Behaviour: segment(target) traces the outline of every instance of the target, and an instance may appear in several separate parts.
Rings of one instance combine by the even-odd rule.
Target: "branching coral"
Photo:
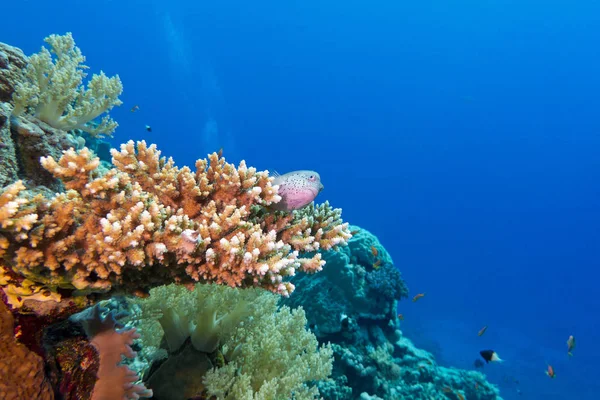
[[[44,40],[51,46],[51,52],[43,46],[40,52],[31,56],[24,72],[24,79],[17,85],[13,98],[15,106],[13,112],[16,116],[25,113],[30,113],[55,128],[66,130],[79,129],[86,131],[93,135],[111,135],[118,124],[107,115],[97,125],[91,122],[114,107],[123,104],[118,98],[122,92],[122,84],[118,75],[110,78],[103,73],[93,75],[86,88],[81,85],[87,74],[83,71],[88,67],[84,65],[85,59],[80,50],[75,44],[71,32],[63,36],[51,35]]]
[[[386,300],[390,300],[406,298],[408,294],[408,290],[404,282],[398,269],[394,265],[386,264],[378,269],[371,271],[366,274],[366,281],[368,285],[369,293],[370,297],[375,298],[382,298]]]
[[[307,258],[300,258],[299,252],[333,248],[345,244],[350,235],[347,224],[340,222],[340,212],[325,204],[289,214],[271,211],[267,207],[280,199],[267,172],[259,172],[242,162],[237,168],[215,153],[196,162],[196,173],[185,167],[177,169],[172,159],[161,158],[157,147],[131,141],[112,152],[114,168],[102,175],[98,161],[87,148],[77,152],[68,149],[58,161],[50,157],[40,159],[44,168],[62,181],[67,190],[50,198],[29,195],[20,182],[10,185],[0,196],[0,286],[11,285],[26,295],[42,290],[49,294],[60,288],[81,291],[74,294],[115,291],[121,289],[141,293],[154,286],[175,281],[179,283],[212,282],[237,287],[258,286],[286,295],[295,289],[284,277],[294,275],[296,269],[312,272],[320,270],[324,263],[319,253]],[[23,288],[24,279],[35,284]]]

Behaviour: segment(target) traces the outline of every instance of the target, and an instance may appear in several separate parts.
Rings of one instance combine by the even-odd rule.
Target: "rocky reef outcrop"
[[[336,252],[323,252],[323,259],[327,261],[327,268],[318,275],[299,275],[293,281],[297,289],[284,303],[293,307],[300,306],[305,309],[309,325],[320,341],[332,344],[335,359],[331,381],[320,383],[319,388],[324,398],[332,400],[371,399],[424,399],[462,399],[501,400],[498,389],[487,381],[483,373],[440,366],[429,352],[417,348],[401,331],[401,321],[396,311],[398,302],[408,296],[408,289],[390,255],[374,235],[362,228],[350,226],[353,236],[345,247]]]

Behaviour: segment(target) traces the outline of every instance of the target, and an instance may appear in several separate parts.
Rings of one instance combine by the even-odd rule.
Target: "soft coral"
[[[101,71],[99,75],[94,74],[88,83],[87,88],[83,88],[83,80],[87,74],[83,71],[88,68],[84,63],[85,59],[80,50],[75,44],[72,34],[69,32],[64,35],[51,35],[44,40],[51,46],[51,52],[43,46],[40,52],[31,56],[25,69],[22,80],[17,86],[13,96],[14,106],[13,114],[18,115],[29,112],[52,127],[65,130],[80,129],[93,135],[112,134],[118,124],[107,115],[98,123],[91,122],[114,107],[123,103],[118,99],[122,91],[122,84],[118,75],[109,78]]]

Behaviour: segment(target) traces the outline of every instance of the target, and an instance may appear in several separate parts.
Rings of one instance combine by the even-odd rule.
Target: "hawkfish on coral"
[[[302,209],[314,201],[318,194],[322,191],[324,187],[321,182],[320,176],[317,172],[308,170],[290,172],[282,175],[275,173],[274,176],[273,185],[278,185],[278,193],[281,197],[281,200],[271,206],[272,209],[289,212],[295,210]]]
[[[301,252],[332,249],[346,244],[351,235],[340,217],[341,210],[331,208],[328,203],[285,213],[268,208],[282,199],[272,177],[242,163],[237,167],[215,153],[196,162],[196,171],[176,167],[172,159],[161,158],[157,147],[131,141],[112,151],[114,169],[103,171],[97,158],[87,149],[65,151],[60,160],[42,156],[41,165],[63,183],[66,190],[51,197],[31,194],[20,181],[8,186],[0,194],[0,285],[14,307],[29,296],[86,296],[93,293],[108,294],[121,291],[144,294],[151,287],[172,282],[182,284],[210,282],[237,287],[259,287],[288,296],[295,287],[284,278],[294,275],[297,269],[309,272],[320,271],[325,263],[318,252],[309,258],[300,257]]]

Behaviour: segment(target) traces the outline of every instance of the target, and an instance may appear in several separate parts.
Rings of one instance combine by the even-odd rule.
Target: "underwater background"
[[[600,262],[600,100],[600,1],[472,1],[251,1],[62,1],[20,0],[3,2],[0,39],[30,54],[40,50],[40,39],[52,33],[72,32],[91,67],[122,78],[124,104],[110,113],[120,123],[112,143],[145,139],[185,166],[222,147],[233,162],[243,159],[257,168],[284,172],[300,169],[318,170],[325,188],[321,196],[344,210],[344,219],[373,232],[390,253],[413,294],[427,293],[419,302],[401,301],[398,310],[405,316],[400,328],[416,345],[434,353],[439,364],[472,370],[480,350],[493,347],[506,362],[487,365],[484,370],[490,382],[498,385],[503,399],[596,399],[600,388],[597,378]],[[570,334],[577,338],[576,354],[568,358],[566,341]],[[549,363],[556,369],[556,380],[544,374]],[[130,113],[132,105],[139,105],[139,112]],[[486,324],[485,336],[476,334]]]

